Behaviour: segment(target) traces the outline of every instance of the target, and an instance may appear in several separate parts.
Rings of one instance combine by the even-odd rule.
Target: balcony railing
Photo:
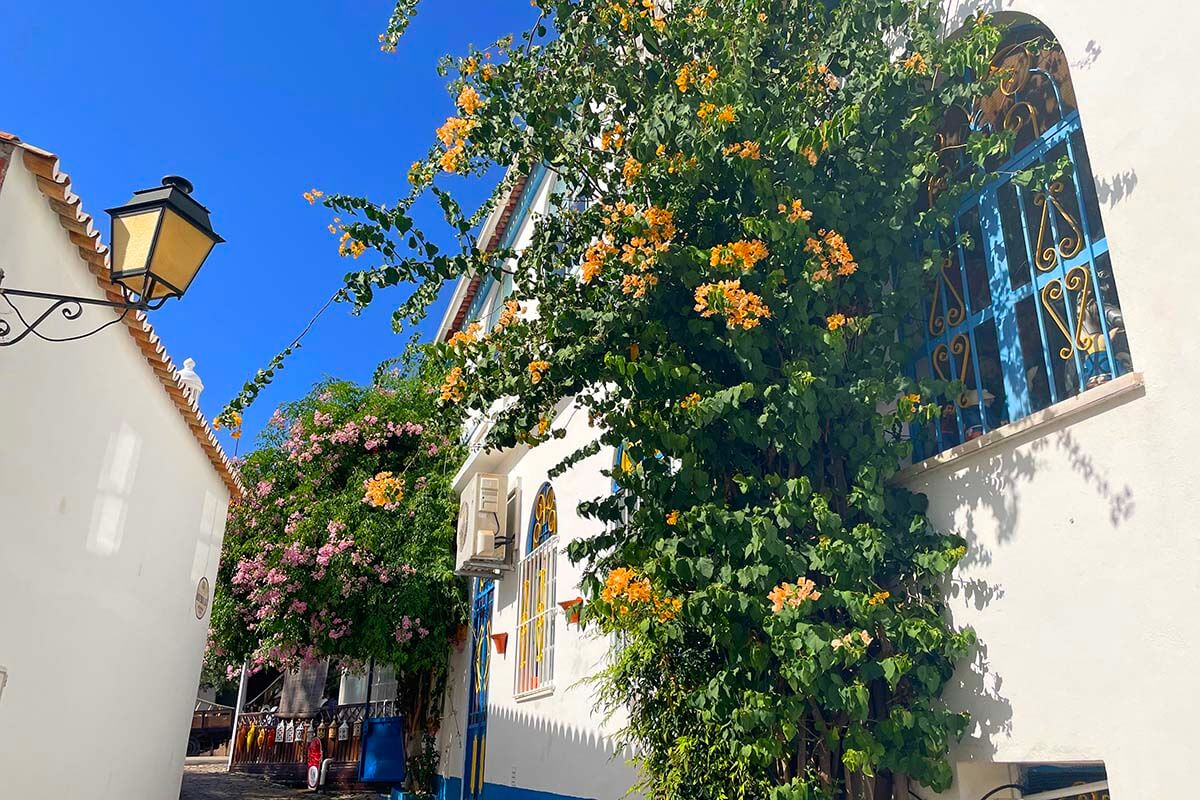
[[[395,700],[327,707],[307,716],[282,718],[273,711],[243,712],[238,719],[231,769],[236,771],[267,775],[280,780],[302,782],[305,777],[309,744],[313,738],[321,738],[325,758],[332,760],[330,772],[331,783],[344,784],[355,781],[362,748],[363,719],[398,715]]]

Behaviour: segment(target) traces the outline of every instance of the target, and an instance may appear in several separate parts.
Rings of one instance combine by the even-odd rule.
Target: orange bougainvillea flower
[[[464,388],[462,382],[462,376],[463,372],[462,368],[457,366],[450,369],[440,389],[440,396],[442,401],[451,402],[461,401],[464,396]]]
[[[482,106],[483,102],[477,90],[473,87],[469,85],[464,85],[457,98],[456,103],[459,108],[468,116],[472,116]]]
[[[496,332],[502,330],[510,325],[516,320],[520,313],[521,309],[517,300],[509,299],[503,305],[495,327]]]
[[[308,191],[303,193],[303,196],[310,205],[315,203],[316,200],[322,197],[325,194],[320,190],[313,188]]]
[[[465,330],[457,332],[451,336],[447,342],[449,346],[455,348],[472,343],[478,340],[481,327],[478,323],[471,323]]]
[[[398,507],[404,496],[404,480],[389,471],[384,471],[364,481],[365,494],[361,501],[375,508],[382,508],[386,510],[393,510]]]
[[[530,373],[532,383],[537,384],[542,380],[544,373],[550,369],[550,363],[544,360],[533,360],[527,367]]]
[[[771,313],[758,294],[742,289],[740,279],[701,284],[695,291],[696,304],[694,308],[703,317],[710,317],[719,314],[724,316],[729,327],[739,327],[747,330],[758,326],[761,320],[770,317]]]
[[[672,510],[666,517],[666,524],[669,526],[675,526],[678,522],[680,514],[678,510]]]
[[[616,123],[612,129],[601,133],[600,142],[600,146],[602,150],[614,149],[618,150],[623,148],[625,143],[624,126],[620,123]]]
[[[617,249],[606,241],[602,240],[591,245],[585,252],[584,260],[581,266],[582,279],[584,283],[589,283],[597,277],[601,272],[607,259],[617,253]]]
[[[435,132],[445,151],[439,159],[441,167],[447,172],[456,172],[460,170],[466,159],[465,147],[467,139],[470,133],[477,125],[477,121],[455,117],[451,117]]]
[[[658,283],[658,277],[652,274],[640,274],[630,273],[622,276],[622,293],[628,295],[632,294],[636,298],[642,298],[646,296],[647,291]]]
[[[928,65],[923,56],[920,52],[915,52],[902,62],[902,66],[906,69],[920,75],[928,74]]]
[[[748,140],[739,143],[735,143],[728,146],[723,151],[725,155],[736,155],[743,159],[752,160],[759,160],[761,156],[760,144]]]
[[[833,272],[840,276],[851,276],[857,271],[858,266],[843,237],[837,231],[821,229],[819,233],[820,239],[811,237],[807,239],[804,250],[819,258],[820,266],[813,274],[814,279],[827,281],[832,279]]]
[[[644,610],[649,612],[660,622],[666,622],[678,615],[683,605],[681,599],[662,595],[655,592],[649,578],[639,576],[637,572],[627,567],[617,567],[610,571],[601,592],[601,599],[606,603],[613,604],[615,613],[622,617],[640,613]]]
[[[847,318],[843,313],[836,313],[826,317],[826,326],[829,331],[834,331],[848,324],[853,318]]]
[[[789,204],[779,204],[778,209],[780,214],[786,215],[789,222],[796,222],[800,220],[810,220],[813,215],[811,211],[805,209],[801,200],[795,199]]]
[[[636,159],[631,157],[626,159],[622,168],[622,174],[626,185],[631,185],[641,174],[644,166]]]
[[[678,89],[681,93],[685,93],[689,90],[692,80],[691,65],[685,63],[679,70],[675,82]]]
[[[672,213],[668,210],[650,206],[643,214],[648,225],[647,236],[651,243],[658,245],[663,245],[675,235],[676,230]]]
[[[750,271],[758,262],[767,257],[768,252],[762,241],[756,240],[743,240],[713,247],[710,254],[710,266],[737,266],[744,272]]]
[[[785,582],[778,585],[769,592],[767,596],[772,603],[773,613],[780,613],[785,606],[798,607],[806,601],[816,601],[820,599],[822,593],[815,589],[815,583],[808,578],[799,578],[796,584]]]

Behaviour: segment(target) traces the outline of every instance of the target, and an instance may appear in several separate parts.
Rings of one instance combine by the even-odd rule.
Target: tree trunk
[[[880,770],[875,777],[873,797],[872,800],[893,800],[893,776],[890,770]]]

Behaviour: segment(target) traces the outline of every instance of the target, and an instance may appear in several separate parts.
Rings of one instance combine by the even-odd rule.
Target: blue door
[[[488,579],[475,579],[473,583],[473,602],[471,644],[472,652],[462,793],[462,800],[480,800],[483,795],[486,746],[487,711],[487,696],[490,660],[489,653],[495,581]]]

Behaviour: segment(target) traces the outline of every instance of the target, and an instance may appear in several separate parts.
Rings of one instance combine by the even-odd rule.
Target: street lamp
[[[208,210],[191,197],[192,184],[180,176],[166,176],[159,187],[137,191],[126,204],[107,210],[112,219],[110,279],[121,288],[123,299],[118,301],[27,290],[9,289],[3,286],[4,272],[0,269],[0,296],[15,312],[24,329],[11,338],[12,328],[9,322],[0,317],[0,347],[14,345],[31,334],[48,341],[71,341],[87,337],[123,319],[131,311],[156,310],[170,298],[183,296],[215,245],[225,241],[212,230]],[[74,320],[80,318],[84,304],[107,307],[120,312],[120,316],[87,333],[63,338],[46,337],[35,329],[58,308],[65,319]],[[11,300],[16,297],[50,300],[52,304],[29,323],[18,307]]]

